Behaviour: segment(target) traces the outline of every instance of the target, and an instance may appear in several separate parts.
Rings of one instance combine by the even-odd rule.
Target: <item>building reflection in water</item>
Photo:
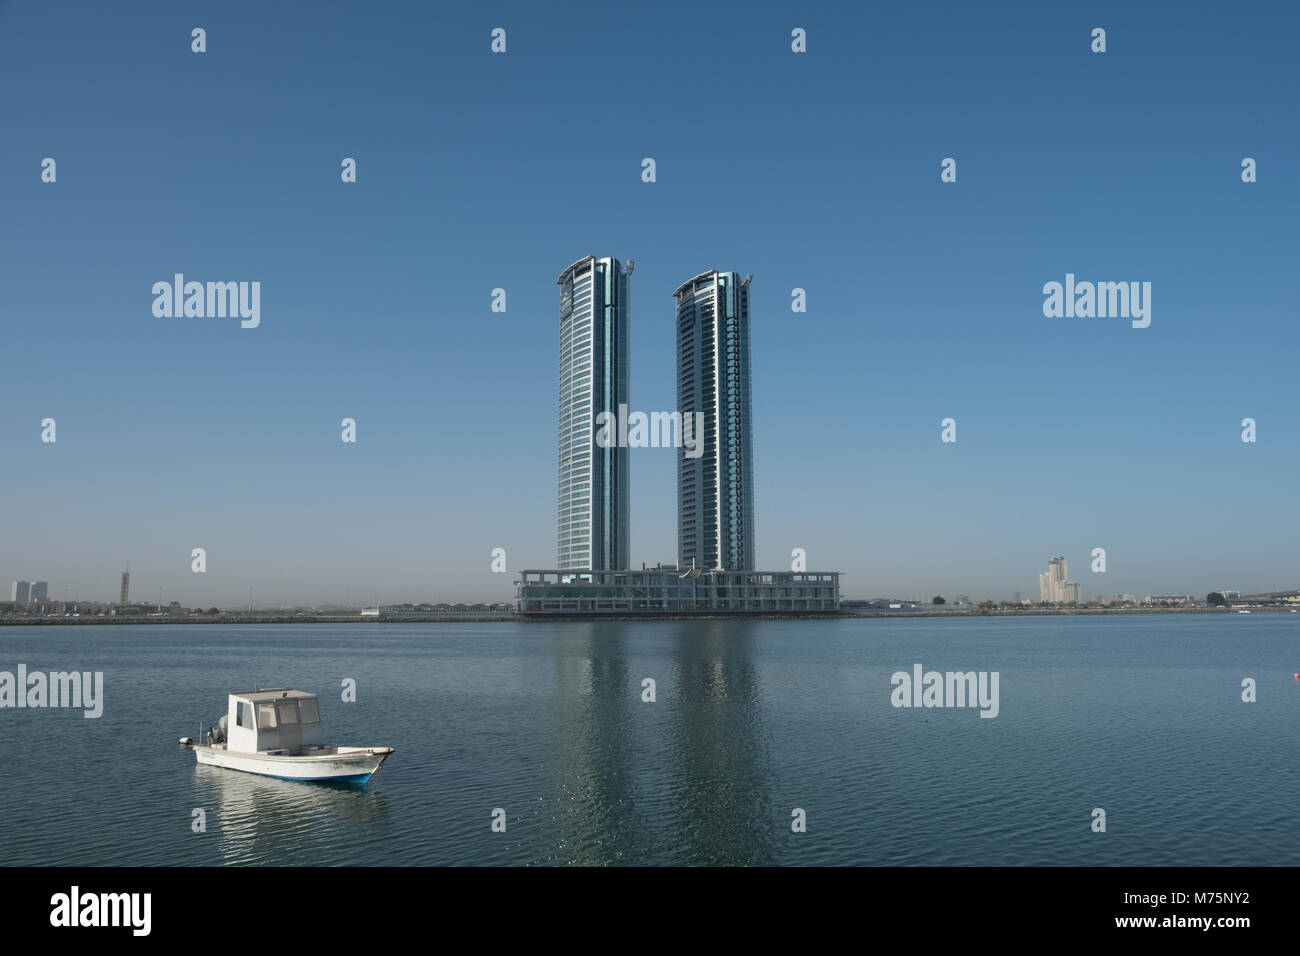
[[[644,623],[582,622],[555,628],[555,649],[554,803],[546,806],[543,826],[551,852],[534,862],[631,865],[650,861],[754,864],[771,862],[777,820],[769,804],[767,745],[761,717],[761,691],[753,648],[755,622],[717,620]],[[657,702],[643,702],[643,679],[655,678]]]
[[[778,831],[778,816],[770,806],[768,736],[763,724],[762,691],[754,648],[758,622],[740,619],[675,622],[673,702],[670,721],[672,801],[676,804],[678,826],[673,836],[673,861],[705,865],[728,864],[766,864],[775,861],[773,841]]]

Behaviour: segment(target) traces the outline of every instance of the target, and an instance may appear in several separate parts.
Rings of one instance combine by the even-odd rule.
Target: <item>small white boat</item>
[[[323,743],[317,695],[291,689],[271,689],[229,694],[227,715],[207,731],[206,739],[198,743],[183,737],[179,743],[193,748],[198,763],[290,780],[342,782],[364,784],[374,776],[394,749],[390,747],[358,747],[328,746]]]

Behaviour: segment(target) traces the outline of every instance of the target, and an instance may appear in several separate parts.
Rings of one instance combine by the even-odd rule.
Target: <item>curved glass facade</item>
[[[675,294],[677,308],[678,408],[685,420],[688,413],[704,413],[703,455],[690,459],[681,448],[678,453],[678,505],[679,563],[683,566],[746,572],[755,569],[749,299],[750,276],[742,279],[738,273],[711,271],[700,275],[679,287]]]
[[[629,566],[629,456],[627,447],[600,447],[596,442],[596,416],[603,410],[615,416],[628,401],[628,283],[632,262],[624,269],[617,259],[586,257],[571,265],[557,280],[561,290],[560,314],[557,567],[561,570],[623,570]]]

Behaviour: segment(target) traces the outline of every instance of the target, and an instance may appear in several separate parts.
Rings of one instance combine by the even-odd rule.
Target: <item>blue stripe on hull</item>
[[[283,780],[292,782],[329,784],[333,783],[352,784],[366,784],[374,775],[375,771],[352,775],[309,778],[286,776],[260,771],[246,770],[242,768],[224,766],[212,764],[199,764],[199,766],[210,766],[214,769],[246,773],[250,775],[267,777],[273,779]]]
[[[343,782],[359,784],[367,783],[373,775],[373,771],[368,773],[352,775],[344,777],[326,778],[319,782]]]
[[[328,784],[332,783],[353,784],[366,784],[373,775],[373,771],[360,774],[311,778],[284,776],[266,773],[259,774],[270,778],[305,783],[319,783]]]

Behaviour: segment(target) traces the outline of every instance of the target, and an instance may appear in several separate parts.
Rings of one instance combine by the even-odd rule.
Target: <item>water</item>
[[[1300,614],[791,621],[0,628],[0,670],[103,670],[106,688],[103,718],[84,720],[80,711],[0,709],[0,861],[9,864],[297,864],[1067,864],[1300,865],[1300,755],[1295,741],[1300,697]],[[224,712],[227,691],[285,685],[319,693],[327,742],[397,748],[369,790],[290,783],[201,766],[175,742]],[[889,676],[920,662],[928,669],[1000,672],[1000,715],[982,720],[975,709],[894,709]],[[1241,702],[1242,678],[1257,680],[1258,703]],[[1090,832],[1094,807],[1107,811],[1107,833]],[[341,701],[341,680],[356,679],[358,702]],[[207,833],[191,832],[192,809],[207,811]],[[795,807],[807,812],[807,833],[790,831]],[[506,809],[507,832],[491,832],[491,813]],[[657,681],[657,702],[640,699],[645,677]]]

